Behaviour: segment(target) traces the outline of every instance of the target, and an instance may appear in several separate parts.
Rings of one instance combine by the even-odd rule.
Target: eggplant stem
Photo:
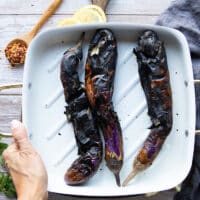
[[[124,181],[122,184],[122,186],[126,186],[136,175],[139,171],[138,169],[133,169],[133,170]]]
[[[74,47],[70,48],[71,51],[75,50],[79,48],[81,48],[82,45],[85,37],[85,32],[82,32],[82,33],[78,42]]]
[[[80,46],[82,46],[85,36],[85,32],[82,32],[82,33],[80,37],[79,42],[77,44],[78,48]]]
[[[121,186],[119,173],[115,173],[114,175],[115,175],[116,182],[119,187]]]
[[[85,32],[82,32],[82,33],[79,40],[77,44],[66,51],[63,53],[65,54],[69,51],[74,51],[79,48],[81,48],[82,45],[85,37]]]

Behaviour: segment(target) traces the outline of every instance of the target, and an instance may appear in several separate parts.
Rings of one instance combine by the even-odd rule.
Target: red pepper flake
[[[11,64],[13,66],[17,64],[22,64],[24,63],[27,50],[27,46],[26,44],[19,41],[16,41],[12,43],[7,46],[5,50],[5,54],[8,60]]]

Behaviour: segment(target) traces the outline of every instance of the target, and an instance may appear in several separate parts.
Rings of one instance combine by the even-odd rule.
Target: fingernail
[[[20,122],[17,120],[12,120],[11,123],[11,129],[15,129],[19,127],[20,126]]]

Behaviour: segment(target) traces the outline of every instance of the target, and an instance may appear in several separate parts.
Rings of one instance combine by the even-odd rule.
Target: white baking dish
[[[50,29],[39,34],[34,40],[29,47],[26,59],[24,75],[23,100],[23,120],[28,130],[29,136],[33,145],[41,155],[47,168],[49,179],[48,190],[52,192],[75,195],[92,196],[118,196],[139,194],[165,190],[173,187],[180,183],[186,176],[190,169],[192,161],[194,144],[195,114],[195,101],[192,68],[188,46],[186,40],[182,34],[175,30],[158,26],[148,25],[139,25],[116,23],[109,23],[107,24],[97,24],[81,25]],[[77,186],[69,186],[64,183],[64,174],[73,161],[77,156],[77,152],[72,125],[68,123],[64,114],[65,107],[64,97],[61,84],[59,77],[60,71],[59,65],[63,52],[74,45],[83,31],[87,32],[84,44],[84,62],[87,55],[88,42],[97,28],[110,28],[115,33],[118,43],[118,61],[115,79],[113,101],[120,120],[123,131],[124,147],[124,164],[120,176],[122,182],[132,168],[132,163],[135,156],[149,132],[148,128],[151,123],[147,111],[147,107],[145,97],[139,81],[136,57],[131,53],[136,44],[138,36],[146,29],[151,29],[157,32],[160,38],[165,44],[170,74],[173,100],[173,128],[162,149],[152,166],[142,173],[136,176],[134,180],[126,187],[117,187],[113,175],[108,169],[103,161],[96,175],[88,181],[85,185]],[[84,78],[84,65],[80,72]]]

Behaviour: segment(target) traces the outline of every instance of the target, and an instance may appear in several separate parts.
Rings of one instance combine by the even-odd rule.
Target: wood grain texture
[[[10,122],[14,119],[20,119],[21,107],[21,96],[9,95],[0,95],[0,131],[3,132],[10,132]]]
[[[30,30],[37,21],[39,19],[40,15],[26,15],[26,17],[23,16],[25,15],[1,15],[0,18],[0,38],[3,38],[3,40],[0,40],[0,74],[2,75],[0,79],[0,85],[10,83],[22,82],[23,76],[23,66],[19,66],[13,68],[6,59],[4,53],[4,49],[7,44],[11,39],[23,34],[29,30]],[[157,15],[108,15],[108,21],[113,22],[125,22],[143,24],[147,23],[150,24],[154,23],[156,21]],[[66,15],[55,15],[50,19],[49,19],[45,25],[41,30],[42,31],[46,29],[51,27],[55,27],[58,22],[62,19],[66,17],[71,16],[70,14]],[[12,90],[0,91],[0,94],[21,94],[21,89],[16,89]],[[23,25],[26,24],[26,26]]]
[[[137,14],[141,15],[148,14],[160,14],[165,8],[169,6],[172,0],[163,0],[165,1],[157,0],[111,0],[108,5],[106,12],[108,14]],[[18,0],[1,0],[0,3],[0,8],[2,8],[0,14],[41,14],[45,9],[49,3],[49,0],[20,0],[20,4]],[[56,12],[56,14],[65,14],[67,13],[71,14],[77,9],[81,7],[92,3],[91,2],[90,0],[64,0],[61,6]]]
[[[40,0],[42,1],[34,0],[1,0],[0,3],[0,84],[21,82],[23,78],[23,67],[11,68],[8,62],[5,58],[3,50],[8,42],[12,39],[23,34],[32,28],[33,26],[38,20],[50,1],[48,0]],[[158,0],[110,0],[106,12],[108,17],[108,21],[113,21],[126,22],[140,24],[151,24],[155,22],[158,15],[169,6],[172,0],[166,0],[162,1]],[[0,91],[0,131],[10,131],[10,121],[13,119],[19,119],[21,111],[21,89],[12,89],[10,90]],[[92,0],[63,0],[63,3],[53,16],[46,23],[41,30],[42,31],[49,27],[54,27],[59,20],[72,15],[74,11],[83,6],[90,4]],[[158,195],[149,198],[139,197],[129,197],[111,198],[117,200],[173,200],[174,189],[168,191],[159,193]],[[48,198],[51,200],[92,200],[97,198],[84,198],[67,196],[50,193]],[[9,200],[4,195],[0,193],[0,200]],[[98,198],[98,200],[102,200],[106,198]]]

